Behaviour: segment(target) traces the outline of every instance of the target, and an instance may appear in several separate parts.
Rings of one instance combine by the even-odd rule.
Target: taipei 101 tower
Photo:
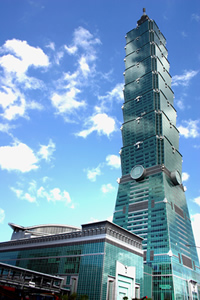
[[[166,40],[155,22],[147,16],[144,9],[143,15],[137,23],[137,27],[126,34],[126,45],[125,68],[124,103],[122,107],[124,123],[121,128],[123,145],[120,151],[122,174],[119,185],[113,220],[116,224],[136,234],[143,237],[144,265],[152,267],[152,285],[153,299],[200,299],[200,268],[184,190],[181,179],[182,173],[182,156],[179,150],[179,132],[176,126],[176,111],[173,105],[174,94],[171,88],[171,77],[169,73],[169,64],[167,57]]]

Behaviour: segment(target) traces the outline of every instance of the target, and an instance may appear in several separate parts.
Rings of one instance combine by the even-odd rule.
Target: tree
[[[67,294],[65,295],[60,296],[61,299],[64,300],[68,300],[69,299]]]
[[[88,300],[89,299],[88,295],[81,295],[80,298],[80,300]]]
[[[74,293],[69,296],[69,300],[76,300],[77,295],[78,294]]]

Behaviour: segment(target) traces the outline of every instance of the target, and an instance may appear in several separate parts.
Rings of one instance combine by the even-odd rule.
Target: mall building
[[[79,295],[88,295],[91,300],[111,300],[122,299],[127,295],[129,299],[136,298],[141,298],[144,294],[143,282],[144,276],[143,261],[142,238],[108,221],[101,221],[82,225],[81,229],[76,227],[59,225],[47,225],[27,227],[11,224],[13,233],[10,241],[0,243],[0,262],[22,268],[44,273],[58,276],[64,278],[62,287],[71,293],[75,292]],[[145,277],[149,283],[149,291],[151,294],[151,275],[145,273]]]

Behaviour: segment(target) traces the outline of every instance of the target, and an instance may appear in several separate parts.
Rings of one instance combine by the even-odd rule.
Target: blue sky
[[[183,181],[186,188],[186,195],[196,237],[196,242],[200,247],[200,239],[198,233],[200,226],[200,192],[199,177],[200,155],[200,71],[200,43],[199,39],[200,21],[200,0],[187,1],[177,0],[160,1],[96,0],[37,0],[0,0],[0,26],[1,30],[0,43],[0,164],[0,241],[9,240],[12,232],[9,222],[25,226],[49,223],[62,223],[77,226],[88,222],[112,218],[118,187],[117,180],[121,175],[119,151],[122,146],[120,127],[123,121],[121,107],[123,103],[122,91],[124,80],[125,34],[135,26],[145,6],[149,17],[154,19],[167,40],[168,57],[175,96],[174,104],[177,111],[177,126],[180,131],[180,151],[183,156]]]

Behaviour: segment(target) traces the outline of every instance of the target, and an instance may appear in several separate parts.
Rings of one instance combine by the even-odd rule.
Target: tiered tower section
[[[144,263],[153,267],[153,293],[154,299],[177,299],[177,297],[197,297],[199,279],[199,263],[195,246],[189,249],[187,245],[195,245],[189,213],[181,180],[182,168],[182,157],[179,151],[179,132],[176,126],[176,111],[173,106],[174,95],[171,89],[171,77],[169,73],[169,64],[167,57],[166,40],[154,21],[150,19],[145,13],[139,21],[136,28],[126,34],[126,47],[125,68],[124,103],[122,107],[124,122],[121,128],[122,132],[123,146],[120,151],[122,172],[122,176],[120,180],[113,221],[122,227],[144,238],[143,246],[144,250]]]

